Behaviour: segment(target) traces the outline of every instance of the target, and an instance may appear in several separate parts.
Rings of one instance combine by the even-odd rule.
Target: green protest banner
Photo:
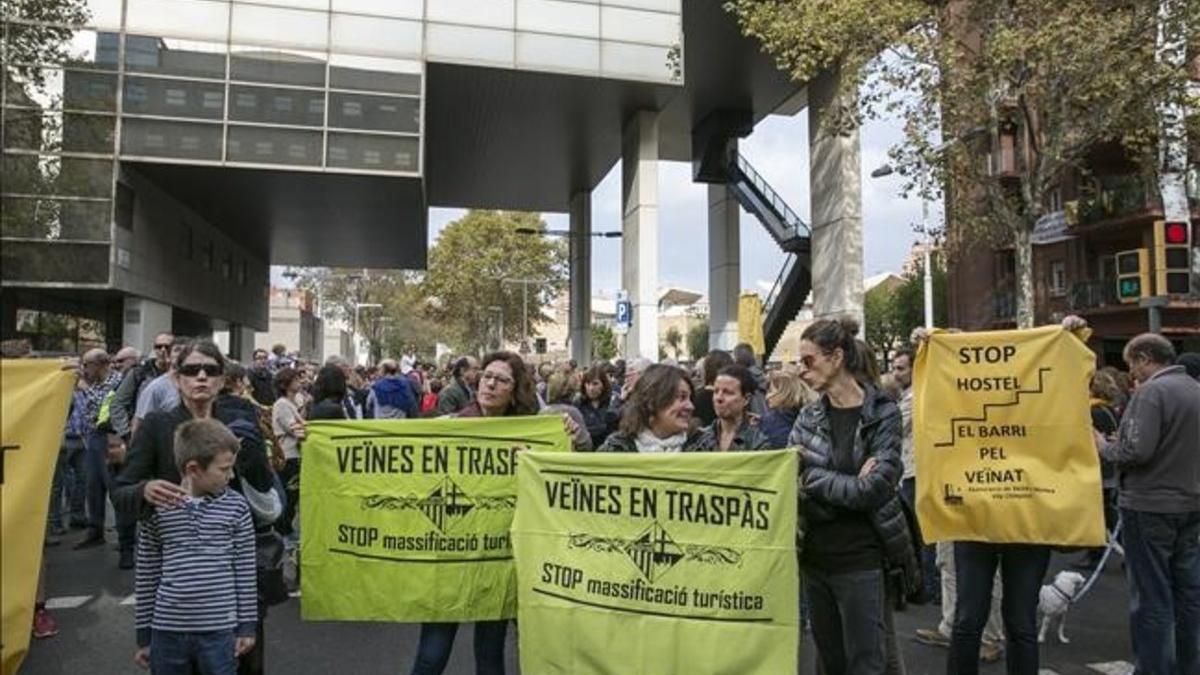
[[[559,416],[410,420],[321,421],[308,424],[301,471],[301,517],[302,617],[307,620],[363,620],[409,622],[454,622],[515,617],[516,587],[509,529],[515,508],[517,449],[568,450],[571,446]]]
[[[522,453],[518,475],[518,509],[512,525],[518,580],[521,672],[527,675],[667,675],[677,673],[789,675],[796,673],[798,641],[798,577],[795,546],[797,465],[794,451],[734,453],[596,454]]]

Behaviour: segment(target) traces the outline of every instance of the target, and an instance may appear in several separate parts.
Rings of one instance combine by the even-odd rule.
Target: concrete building
[[[289,353],[297,353],[301,360],[320,363],[324,360],[325,334],[324,321],[315,314],[312,294],[298,289],[271,287],[270,292],[268,331],[256,333],[254,347],[270,351],[275,344],[284,344]]]
[[[227,331],[229,352],[246,359],[255,332],[268,330],[268,264],[421,269],[425,265],[429,206],[517,209],[571,214],[571,348],[581,361],[590,350],[590,194],[619,159],[622,177],[623,283],[640,317],[627,339],[627,355],[657,355],[658,162],[691,161],[694,180],[709,184],[710,342],[727,347],[736,321],[740,263],[738,205],[754,213],[789,257],[767,302],[764,333],[773,344],[813,289],[817,316],[861,312],[861,222],[858,136],[829,133],[822,122],[837,82],[834,72],[795,84],[740,31],[719,0],[87,0],[83,24],[46,32],[18,11],[3,16],[6,44],[25,45],[29,34],[62,35],[61,49],[9,53],[2,82],[3,172],[2,333],[16,334],[18,311],[45,311],[97,322],[110,346],[126,343],[145,348],[160,329],[196,335]],[[810,115],[811,226],[799,218],[736,149],[767,114]]]

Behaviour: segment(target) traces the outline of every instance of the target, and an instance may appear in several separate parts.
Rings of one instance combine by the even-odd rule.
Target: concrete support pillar
[[[155,335],[172,332],[172,306],[136,296],[125,296],[124,301],[122,331],[122,341],[124,345],[136,347],[144,354],[151,354]]]
[[[569,318],[569,331],[571,347],[571,358],[581,365],[589,364],[591,359],[591,191],[583,191],[572,196],[569,209],[569,285],[570,295]]]
[[[814,314],[815,319],[832,318],[848,315],[856,317],[861,327],[863,319],[863,256],[860,151],[858,130],[843,135],[832,132],[824,120],[826,112],[834,101],[837,79],[835,75],[823,75],[809,85],[810,184],[812,232],[812,267]]]
[[[623,209],[622,282],[632,304],[633,325],[625,339],[624,357],[628,359],[640,356],[656,361],[658,355],[657,287],[658,251],[658,182],[659,130],[657,112],[641,111],[633,115],[625,124],[622,142],[622,199]]]
[[[708,292],[710,305],[709,328],[709,349],[732,350],[738,341],[738,313],[740,290],[740,206],[726,184],[708,184],[708,250],[709,272]],[[691,354],[693,360],[699,358],[701,354]]]
[[[229,325],[229,339],[228,354],[243,364],[250,364],[255,346],[256,332],[253,328],[234,323]]]

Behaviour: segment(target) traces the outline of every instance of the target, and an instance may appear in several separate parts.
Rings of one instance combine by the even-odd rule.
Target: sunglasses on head
[[[179,374],[189,377],[197,377],[202,370],[208,377],[213,377],[220,376],[223,372],[223,368],[218,364],[184,364],[178,368]]]

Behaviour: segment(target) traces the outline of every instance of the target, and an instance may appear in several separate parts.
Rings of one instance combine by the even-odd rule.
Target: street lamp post
[[[364,303],[356,302],[354,305],[354,316],[351,334],[352,336],[352,344],[355,350],[355,365],[357,365],[358,356],[357,333],[359,321],[359,313],[361,309],[368,308],[380,308],[383,306],[378,303]]]
[[[530,235],[537,235],[565,237],[581,236],[572,233],[568,230],[554,229],[543,229],[535,228],[519,227],[514,230],[517,234]],[[600,232],[589,232],[582,236],[596,238],[618,238],[622,237],[622,231],[602,231]]]
[[[518,283],[522,285],[522,345],[525,350],[529,350],[528,339],[528,285],[531,283],[541,283],[545,280],[540,279],[526,278],[497,278],[502,283]],[[500,338],[503,340],[503,333]]]
[[[933,241],[930,231],[928,211],[929,207],[927,192],[928,185],[926,176],[923,172],[921,180],[921,222],[920,231],[922,235],[924,272],[923,276],[924,316],[925,328],[932,329],[934,325],[932,259],[931,252]],[[986,127],[973,127],[961,135],[946,141],[933,149],[929,154],[936,156],[958,143],[978,135],[986,131]],[[880,178],[893,174],[896,169],[890,164],[886,163],[871,172],[871,178]],[[908,165],[915,164],[919,160],[915,160]]]

